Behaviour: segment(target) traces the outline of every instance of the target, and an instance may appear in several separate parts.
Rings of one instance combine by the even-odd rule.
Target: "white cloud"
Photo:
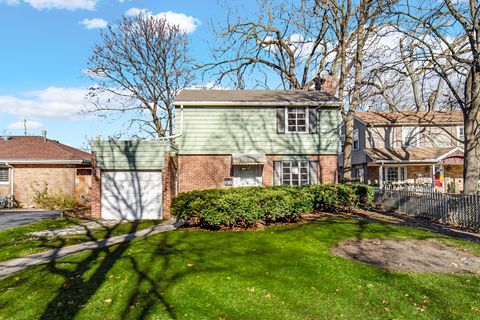
[[[84,19],[79,23],[83,24],[87,29],[106,28],[108,24],[105,20],[97,18],[93,18],[95,19]]]
[[[8,96],[0,96],[0,112],[6,113],[23,118],[38,119],[78,119],[79,113],[87,103],[87,99],[86,95],[87,91],[85,88],[68,88],[50,87],[44,90],[32,91],[25,94],[24,97]]]
[[[3,0],[3,2],[9,5],[15,5],[21,2],[28,4],[34,8],[39,10],[46,9],[59,9],[74,10],[78,9],[91,10],[95,9],[96,4],[98,0]]]
[[[188,34],[193,33],[196,29],[201,24],[200,20],[191,16],[188,16],[182,13],[178,13],[170,11],[165,12],[161,12],[157,14],[153,15],[152,12],[146,9],[130,8],[125,13],[126,16],[135,16],[142,13],[151,16],[158,18],[164,18],[170,25],[174,25],[179,27],[182,31]]]
[[[39,122],[35,121],[31,121],[30,120],[26,121],[26,123],[23,121],[19,121],[12,123],[7,126],[7,129],[14,130],[24,130],[26,125],[26,129],[29,130],[34,130],[39,129],[43,127],[43,124]]]

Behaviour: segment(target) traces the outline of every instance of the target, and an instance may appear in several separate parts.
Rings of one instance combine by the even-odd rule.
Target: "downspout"
[[[180,108],[181,108],[180,113],[180,132],[177,134],[165,137],[154,138],[156,139],[154,140],[161,140],[174,139],[183,135],[183,105],[181,105]]]
[[[9,208],[13,207],[12,206],[12,202],[14,198],[14,167],[7,162],[6,160],[5,165],[11,169],[10,172],[11,172],[10,187],[10,197]]]

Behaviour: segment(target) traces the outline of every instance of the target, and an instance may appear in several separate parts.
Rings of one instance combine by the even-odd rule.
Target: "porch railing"
[[[393,210],[402,213],[431,220],[448,225],[464,227],[474,229],[480,229],[480,195],[445,194],[446,193],[399,190],[382,189],[376,191],[375,199],[375,203],[387,209]]]

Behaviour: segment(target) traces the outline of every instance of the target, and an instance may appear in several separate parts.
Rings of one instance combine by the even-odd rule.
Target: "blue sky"
[[[197,60],[206,61],[209,55],[207,41],[211,38],[210,21],[220,21],[226,16],[225,2],[214,0],[178,0],[172,1],[158,0],[0,0],[0,128],[2,134],[23,134],[23,120],[27,119],[28,134],[37,134],[46,129],[49,137],[74,146],[80,147],[85,144],[86,137],[94,137],[99,134],[105,137],[122,129],[120,121],[116,121],[81,117],[77,114],[83,102],[83,90],[91,84],[88,78],[82,74],[92,47],[99,39],[100,27],[112,22],[133,8],[150,10],[152,14],[169,12],[169,16],[180,23],[184,23],[190,32],[192,56]],[[231,4],[254,5],[253,1],[230,1]]]

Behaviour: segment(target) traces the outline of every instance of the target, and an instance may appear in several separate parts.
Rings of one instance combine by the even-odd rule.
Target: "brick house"
[[[92,217],[97,218],[126,219],[157,219],[170,217],[170,201],[177,193],[203,189],[240,187],[245,186],[296,185],[337,182],[337,156],[340,145],[340,102],[330,94],[318,91],[280,91],[182,90],[175,100],[177,134],[169,140],[93,141],[92,146],[94,157],[94,177],[92,183]]]
[[[49,191],[53,193],[61,192],[79,197],[86,196],[90,194],[91,174],[91,154],[82,151],[42,136],[2,136],[0,140],[0,198],[4,198],[12,194],[21,207],[35,207],[34,198],[35,192],[47,186]]]
[[[382,186],[388,184],[406,183],[435,185],[439,191],[461,191],[463,187],[463,142],[464,137],[463,124],[463,114],[459,111],[423,111],[419,112],[357,112],[354,121],[354,133],[352,151],[352,178],[369,184]],[[339,155],[339,172],[342,172],[343,156]],[[344,132],[342,127],[342,140]]]
[[[176,112],[183,110],[182,134],[175,140],[178,145],[178,191],[183,192],[201,189],[238,187],[246,186],[295,185],[333,183],[337,180],[337,156],[340,145],[339,133],[340,127],[340,102],[333,96],[325,92],[317,91],[253,90],[184,90],[178,94],[175,102]]]

